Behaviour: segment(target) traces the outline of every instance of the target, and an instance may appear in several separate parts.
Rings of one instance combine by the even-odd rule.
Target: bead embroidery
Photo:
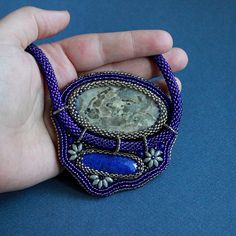
[[[73,118],[78,124],[99,134],[110,137],[115,137],[119,136],[121,138],[128,138],[133,139],[153,134],[163,127],[167,119],[167,109],[165,103],[156,95],[150,90],[146,90],[142,87],[133,83],[128,82],[120,80],[117,80],[117,76],[121,74],[117,71],[117,75],[112,78],[106,79],[105,77],[103,80],[88,82],[80,87],[71,92],[68,96],[67,106],[69,112]],[[83,117],[78,110],[78,98],[82,95],[87,91],[91,91],[91,89],[97,88],[108,87],[108,85],[126,87],[124,88],[129,88],[135,91],[136,90],[141,94],[147,97],[151,102],[155,102],[156,106],[158,110],[158,116],[156,119],[155,123],[151,126],[136,132],[120,132],[112,130],[106,130],[92,124],[88,122],[88,120]],[[96,73],[97,76],[103,75],[103,73]],[[82,109],[82,115],[84,112]],[[110,110],[111,113],[111,109]]]
[[[97,186],[100,190],[102,187],[107,188],[110,183],[113,183],[113,179],[112,178],[107,176],[105,177],[100,177],[97,175],[92,175],[89,177],[92,181],[92,185]]]
[[[150,151],[146,151],[145,154],[146,158],[144,159],[144,163],[146,163],[150,169],[151,168],[154,166],[157,167],[159,166],[159,162],[162,161],[163,161],[162,154],[163,154],[162,151],[158,150],[156,150],[153,148],[151,148]]]
[[[72,148],[68,150],[68,153],[72,156],[70,156],[69,160],[73,161],[74,160],[77,158],[78,158],[79,151],[80,152],[81,152],[83,147],[82,143],[78,144],[72,144]]]
[[[171,158],[171,150],[177,134],[182,112],[182,101],[179,89],[172,72],[169,66],[163,57],[159,55],[152,57],[162,73],[166,81],[170,94],[170,98],[165,95],[162,91],[151,83],[137,76],[121,72],[100,72],[88,74],[84,74],[70,84],[62,91],[59,90],[56,77],[52,67],[50,63],[42,51],[32,44],[27,47],[26,51],[33,55],[38,63],[46,80],[52,103],[52,111],[51,113],[52,121],[56,130],[58,139],[58,153],[60,162],[90,194],[101,196],[108,196],[118,191],[137,188],[161,173],[167,166]],[[108,129],[105,127],[99,127],[99,123],[92,123],[80,116],[76,108],[76,100],[78,96],[84,92],[96,87],[108,86],[123,86],[131,89],[135,89],[143,94],[150,97],[157,105],[159,113],[156,113],[157,119],[155,123],[149,127],[141,125],[142,128],[137,130],[120,130]],[[124,163],[128,164],[127,168]],[[118,106],[121,105],[118,101]]]
[[[107,151],[95,149],[93,148],[94,149],[90,149],[84,150],[80,153],[76,163],[76,167],[77,166],[81,169],[87,174],[97,174],[101,176],[108,176],[113,178],[124,179],[134,179],[141,175],[144,170],[144,164],[141,158],[132,154],[128,153],[118,153],[118,154]],[[96,158],[101,159],[98,166],[94,166],[97,164],[89,165],[89,163],[84,161],[85,156],[89,154],[97,154],[101,156]],[[122,169],[126,168],[125,169],[125,171],[120,170],[115,166],[111,166],[109,169],[109,164],[117,165]],[[123,168],[121,161],[122,157],[125,161]],[[131,163],[128,165],[133,165],[133,167],[129,167],[127,168],[128,163],[127,162]],[[103,158],[105,155],[105,160],[100,158]],[[133,171],[134,169],[135,167],[135,171]],[[118,165],[117,163],[118,160]]]

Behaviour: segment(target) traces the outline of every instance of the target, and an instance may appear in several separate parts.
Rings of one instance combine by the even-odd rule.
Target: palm
[[[4,139],[1,143],[1,154],[2,162],[6,160],[7,164],[1,174],[3,175],[7,173],[14,173],[13,178],[17,177],[15,189],[19,183],[23,181],[24,183],[22,187],[26,187],[33,182],[41,181],[45,178],[44,171],[51,167],[53,169],[52,176],[57,172],[54,146],[50,138],[46,125],[43,118],[44,110],[44,88],[40,73],[38,68],[32,57],[21,49],[11,46],[5,47],[0,47],[2,54],[0,61],[0,70],[5,72],[0,77],[1,84],[0,91],[3,100],[0,108],[1,118],[0,130],[2,131],[1,137]],[[44,176],[42,179],[39,175]]]
[[[32,56],[24,51],[19,45],[1,43],[0,39],[0,49],[1,53],[0,62],[0,84],[1,103],[0,110],[1,115],[0,120],[0,151],[1,149],[0,179],[5,177],[4,186],[0,186],[5,191],[18,189],[27,187],[59,174],[60,168],[57,159],[55,134],[49,117],[50,101],[44,81],[37,64]],[[60,89],[77,77],[77,73],[81,72],[99,70],[120,70],[140,75],[148,79],[160,73],[145,56],[168,52],[164,55],[175,70],[179,70],[185,67],[187,60],[186,54],[181,49],[171,49],[171,38],[164,32],[160,31],[132,32],[95,35],[86,35],[69,38],[59,42],[40,46],[48,57],[55,71]],[[163,80],[158,85],[163,86]],[[157,44],[158,39],[162,42]],[[7,186],[10,181],[11,185]]]
[[[0,107],[1,113],[6,115],[1,117],[1,125],[3,125],[13,129],[19,128],[21,126],[26,122],[33,108],[33,102],[37,96],[41,86],[40,81],[40,74],[35,73],[36,70],[32,70],[35,66],[30,59],[23,50],[13,46],[0,46],[1,54],[1,59],[0,69],[5,72],[0,75],[2,84],[1,88],[1,94],[6,95],[1,98],[4,99],[3,106]],[[38,77],[33,80],[32,72]],[[33,87],[34,91],[30,91]],[[34,83],[31,85],[32,81]],[[31,93],[36,92],[38,93]]]

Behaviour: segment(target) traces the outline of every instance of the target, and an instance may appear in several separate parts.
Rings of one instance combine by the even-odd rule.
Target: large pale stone
[[[80,115],[87,121],[91,124],[95,126],[106,130],[123,132],[127,133],[136,131],[143,130],[153,125],[158,118],[160,114],[159,108],[152,98],[136,90],[124,87],[123,87],[109,85],[105,87],[90,88],[92,89],[87,90],[80,95],[78,97],[76,101],[76,107]]]

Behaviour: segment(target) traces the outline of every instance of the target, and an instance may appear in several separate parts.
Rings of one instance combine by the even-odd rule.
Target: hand
[[[28,44],[36,40],[45,38],[56,34],[68,25],[70,17],[67,11],[48,11],[30,7],[25,7],[10,14],[0,21],[0,104],[0,192],[19,190],[33,185],[58,175],[61,170],[57,159],[55,135],[49,116],[50,100],[44,84],[44,80],[33,57],[24,51]],[[156,67],[146,56],[158,54],[163,54],[175,72],[182,69],[187,65],[187,55],[182,49],[172,48],[172,38],[167,32],[159,30],[147,30],[145,31],[134,31],[114,33],[81,35],[65,39],[54,43],[39,46],[46,54],[55,70],[60,89],[76,78],[79,72],[111,70],[117,70],[124,71],[139,75],[147,79],[160,74]],[[161,88],[167,91],[164,80],[158,82]],[[182,84],[177,79],[179,86]]]

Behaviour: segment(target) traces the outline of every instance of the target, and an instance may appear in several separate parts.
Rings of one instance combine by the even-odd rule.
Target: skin
[[[62,30],[68,25],[70,18],[68,11],[48,11],[32,7],[24,7],[9,14],[0,21],[0,95],[0,188],[0,192],[14,191],[29,187],[58,175],[62,170],[57,159],[57,148],[55,140],[55,132],[49,118],[50,101],[44,80],[33,57],[24,51],[30,43],[38,39],[43,39],[56,34]],[[142,76],[149,79],[161,73],[147,57],[156,54],[163,54],[175,72],[181,70],[187,65],[188,58],[186,54],[181,48],[172,48],[173,40],[168,32],[161,30],[134,31],[111,33],[80,35],[65,39],[61,41],[39,46],[48,57],[56,73],[60,89],[76,78],[78,73],[83,72],[110,70],[124,71]],[[157,83],[164,91],[168,92],[165,82],[162,80]],[[180,89],[182,83],[177,79]]]

